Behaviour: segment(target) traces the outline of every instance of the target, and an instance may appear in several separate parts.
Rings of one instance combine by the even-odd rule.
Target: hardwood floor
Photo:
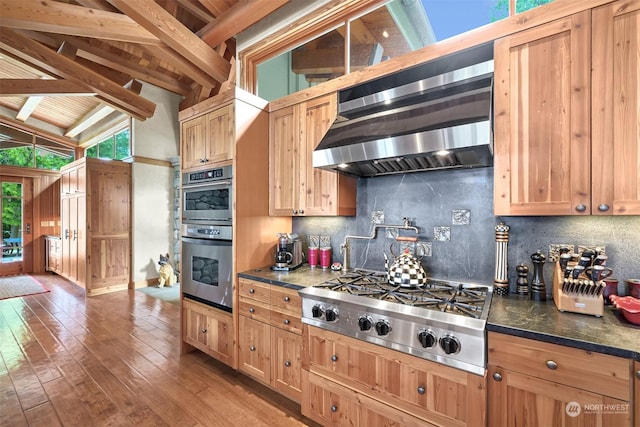
[[[203,426],[304,426],[317,424],[301,416],[298,405],[198,351],[179,356],[179,305],[159,300],[143,293],[130,290],[85,299],[83,290],[58,276],[46,274],[34,276],[49,289],[50,293],[0,301],[0,426]]]

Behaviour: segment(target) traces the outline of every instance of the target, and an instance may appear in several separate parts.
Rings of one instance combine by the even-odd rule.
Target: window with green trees
[[[130,131],[128,127],[102,140],[97,144],[91,147],[86,150],[86,156],[90,157],[121,160],[130,156],[131,155],[130,144]]]
[[[0,127],[0,134],[4,142],[0,147],[0,165],[53,170],[58,170],[63,166],[75,160],[75,152],[73,148],[3,124]]]

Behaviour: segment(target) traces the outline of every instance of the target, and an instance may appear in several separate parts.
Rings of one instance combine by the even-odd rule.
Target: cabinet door
[[[301,201],[300,205],[306,215],[321,216],[343,214],[338,211],[340,204],[340,190],[349,191],[343,187],[339,186],[340,181],[355,181],[353,178],[313,167],[313,151],[329,129],[337,114],[337,94],[331,94],[310,101],[304,104],[304,122],[301,134],[302,141],[300,156],[300,175],[305,180],[300,186],[301,193],[300,197]],[[353,203],[354,211],[345,214],[355,215],[355,203]]]
[[[241,315],[239,319],[238,369],[266,384],[269,384],[271,376],[270,369],[270,325]]]
[[[299,198],[301,181],[299,170],[300,146],[300,125],[299,106],[294,106],[270,113],[270,148],[269,152],[270,160],[269,172],[270,176],[270,205],[269,214],[276,216],[292,216],[298,213]]]
[[[234,121],[233,106],[229,105],[206,115],[207,145],[207,149],[205,155],[205,163],[211,163],[222,162],[232,160],[233,156],[234,128]]]
[[[182,142],[181,144],[182,150],[181,154],[182,168],[186,169],[202,165],[205,157],[206,143],[206,121],[205,116],[202,116],[182,123]]]
[[[183,298],[183,337],[184,341],[191,345],[208,354],[229,366],[233,366],[233,351],[234,347],[233,336],[233,324],[232,315]]]
[[[275,327],[271,328],[272,340],[271,346],[273,362],[272,365],[272,385],[275,390],[297,402],[300,402],[301,390],[301,356],[302,340],[301,336]]]
[[[592,109],[593,155],[592,168],[593,172],[592,181],[592,214],[597,215],[640,215],[640,99],[638,95],[640,78],[640,59],[638,55],[640,48],[640,0],[633,1],[616,1],[593,10],[592,18],[593,26],[592,64],[593,68],[592,81],[593,92]]]
[[[533,28],[496,41],[495,46],[495,96],[494,199],[495,215],[588,215],[591,211],[591,192],[590,81],[591,39],[590,10],[566,18]]]
[[[631,410],[628,401],[618,400],[582,390],[493,366],[489,366],[489,371],[493,378],[489,381],[488,416],[490,426],[563,426],[569,425],[578,427],[595,426],[631,426]]]
[[[635,417],[633,425],[640,425],[640,361],[634,361],[633,369],[634,371],[633,380],[634,399],[633,397],[634,405],[634,417]]]

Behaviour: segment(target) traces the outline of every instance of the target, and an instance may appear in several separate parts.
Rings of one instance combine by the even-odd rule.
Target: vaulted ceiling
[[[143,120],[153,116],[156,105],[140,95],[142,83],[146,82],[184,97],[181,109],[217,94],[226,85],[235,84],[235,36],[291,0],[0,0],[0,118],[5,125],[17,125],[31,121],[45,124],[63,139],[78,143],[82,132],[109,116],[119,113]]]

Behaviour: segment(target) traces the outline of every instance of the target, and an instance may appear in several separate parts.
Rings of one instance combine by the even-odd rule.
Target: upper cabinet
[[[279,216],[323,216],[356,215],[356,182],[355,178],[319,169],[313,169],[312,158],[313,151],[333,122],[337,113],[337,101],[336,94],[330,94],[274,111],[270,113],[270,215]]]
[[[208,166],[233,160],[234,122],[234,112],[233,103],[219,108],[207,114],[189,120],[182,123],[182,170],[196,169],[204,165]]]
[[[637,95],[637,84],[640,71],[637,54],[639,45],[637,22],[640,0],[613,3],[532,28],[495,41],[495,215],[585,215],[640,214],[640,133],[638,121],[639,101]]]

